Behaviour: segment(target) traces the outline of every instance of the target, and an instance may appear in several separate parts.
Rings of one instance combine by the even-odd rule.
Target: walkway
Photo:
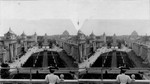
[[[112,59],[111,67],[113,68],[117,67],[117,59],[116,52],[113,52]]]
[[[43,59],[43,63],[42,67],[47,67],[48,65],[48,57],[47,52],[44,52]]]
[[[141,63],[144,61],[139,57],[132,51],[128,53],[130,59],[134,62],[135,66],[135,67],[140,68],[149,68],[149,66],[150,65],[146,64]]]
[[[90,64],[91,66],[101,54],[104,53],[112,51],[112,49],[108,49],[105,47],[103,47],[99,49],[98,48],[95,54],[90,57],[90,58],[86,60],[82,63],[79,64],[79,68],[90,68]]]
[[[51,49],[47,49],[50,51],[55,51],[59,52],[63,50],[63,49],[60,48],[56,46],[55,46]]]
[[[19,59],[14,62],[9,64],[10,68],[17,68],[15,67],[20,68],[22,66],[33,53],[40,52],[44,50],[45,49],[41,48],[40,49],[36,46],[33,47],[29,49],[28,50],[26,54],[24,55]],[[59,52],[63,50],[62,49],[55,46],[53,49],[46,49],[50,51],[55,51]],[[10,71],[14,71],[16,69],[10,69]]]
[[[126,47],[125,47],[123,44],[121,49],[117,49],[117,51],[122,51],[129,52],[133,49],[130,49]]]
[[[42,49],[38,49],[38,47],[34,47],[29,49],[28,49],[27,53],[21,57],[21,58],[10,64],[9,63],[10,68],[15,68],[16,67],[20,68],[21,66],[22,65],[23,65],[30,56],[34,53],[39,52],[44,50]]]

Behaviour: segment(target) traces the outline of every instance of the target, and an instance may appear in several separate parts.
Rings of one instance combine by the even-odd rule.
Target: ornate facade
[[[63,34],[63,38],[57,39],[57,44],[61,47],[66,51],[68,55],[72,56],[77,62],[78,63],[80,63],[89,58],[92,54],[93,53],[95,52],[97,48],[101,47],[106,42],[106,38],[105,34],[101,36],[98,36],[100,38],[97,38],[97,35],[96,37],[93,32],[89,35],[91,36],[86,36],[80,29],[77,33],[77,35],[73,36],[70,35],[69,37],[68,34],[65,38]]]
[[[150,44],[149,46],[150,41],[148,36],[138,36],[137,32],[135,31],[128,37],[130,38],[126,39],[126,42],[127,46],[132,48],[132,49],[135,53],[135,54],[143,59],[143,63],[150,64]]]
[[[10,27],[9,30],[5,35],[4,33],[4,40],[3,38],[5,49],[6,49],[8,54],[4,56],[3,55],[3,60],[11,62],[15,60],[17,58],[17,54],[18,52],[17,51],[18,47],[17,40],[17,36],[11,29]]]
[[[0,39],[0,58],[1,62],[12,62],[21,57],[22,54],[23,56],[23,52],[24,54],[32,43],[32,46],[34,46],[37,41],[37,36],[35,33],[33,36],[29,36],[32,37],[32,39],[28,38],[28,36],[26,36],[24,32],[19,36],[16,35],[11,29],[10,27],[8,32],[3,35],[5,36]]]
[[[45,34],[44,39],[43,45],[42,43],[43,48],[49,48],[48,37],[47,39],[47,34]]]

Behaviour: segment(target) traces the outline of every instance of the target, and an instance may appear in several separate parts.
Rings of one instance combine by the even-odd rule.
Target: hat
[[[126,69],[121,69],[120,73],[125,73],[126,71]]]
[[[49,65],[48,69],[58,69],[56,70],[60,69],[58,67],[50,66]]]

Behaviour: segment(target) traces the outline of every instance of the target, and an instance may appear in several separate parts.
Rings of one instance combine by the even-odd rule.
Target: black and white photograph
[[[71,84],[150,84],[150,16],[150,0],[0,0],[0,83],[13,84]]]

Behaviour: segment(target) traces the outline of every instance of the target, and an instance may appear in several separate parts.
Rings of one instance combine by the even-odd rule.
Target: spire
[[[104,31],[103,36],[105,36],[106,35]]]
[[[92,32],[90,35],[91,36],[95,36],[93,32],[93,29]]]
[[[79,28],[78,32],[78,36],[80,34],[84,34],[83,33]]]
[[[9,31],[7,32],[14,34],[14,33],[11,29],[11,27],[9,27]]]
[[[27,35],[24,33],[24,30],[22,34],[20,35],[25,36]]]
[[[9,27],[9,31],[11,31],[11,27]]]
[[[94,35],[93,30],[92,31],[92,35]]]
[[[77,23],[79,26],[79,21]]]
[[[45,33],[45,36],[47,36],[47,33]]]
[[[23,30],[23,34],[22,32],[21,37],[24,39],[26,39],[26,35]]]
[[[35,35],[37,35],[36,31],[34,34]]]
[[[93,30],[91,34],[90,33],[90,38],[93,40],[95,40],[96,37],[95,36],[93,32]]]
[[[115,36],[116,36],[115,32],[114,35]]]

